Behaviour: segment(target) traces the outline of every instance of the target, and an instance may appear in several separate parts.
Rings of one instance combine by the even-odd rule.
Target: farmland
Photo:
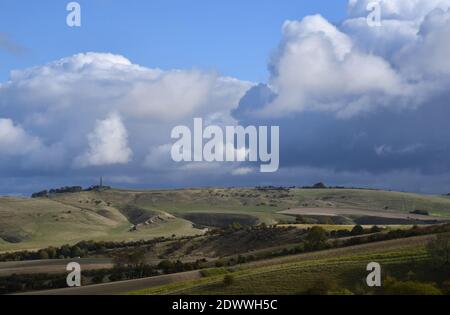
[[[202,189],[136,191],[112,189],[108,190],[58,194],[50,197],[33,199],[5,197],[0,197],[0,252],[27,249],[31,250],[51,246],[76,243],[82,240],[101,240],[128,241],[161,237],[202,235],[207,227],[224,226],[236,222],[244,225],[264,223],[268,225],[296,223],[298,215],[305,214],[303,223],[307,224],[374,225],[420,224],[429,221],[442,221],[450,218],[450,198],[441,196],[430,196],[406,193],[350,189],[268,189],[246,188],[212,188]],[[430,212],[428,217],[409,213],[418,209]],[[406,222],[398,222],[402,218]],[[393,221],[385,219],[398,219]]]
[[[444,291],[447,271],[435,271],[430,263],[433,258],[427,248],[438,236],[450,232],[450,198],[442,196],[429,196],[405,193],[355,189],[306,189],[269,187],[265,188],[223,188],[137,191],[133,190],[107,189],[55,193],[34,198],[0,197],[0,291],[10,293],[44,290],[43,294],[82,294],[87,291],[96,294],[376,294],[384,293],[364,286],[365,266],[372,261],[381,263],[385,272],[383,280],[398,279],[419,281],[430,292]],[[83,267],[83,288],[67,292],[64,288],[65,266],[68,261],[78,261]],[[225,275],[231,280],[224,284]],[[326,283],[327,287],[320,287],[320,283]]]
[[[235,268],[216,268],[204,273],[208,276],[198,280],[192,280],[176,284],[172,284],[131,292],[131,294],[192,294],[199,295],[218,294],[229,295],[252,294],[262,295],[271,294],[305,294],[321,281],[330,283],[334,294],[367,294],[376,293],[376,291],[363,286],[367,273],[365,269],[369,262],[376,261],[382,265],[386,275],[397,276],[402,276],[412,270],[422,270],[428,259],[425,249],[425,244],[431,237],[418,237],[413,239],[389,241],[372,244],[355,246],[334,250],[328,250],[309,254],[302,254],[290,257],[277,258],[259,262],[246,264]],[[225,274],[232,275],[235,280],[231,286],[224,286],[222,280]]]

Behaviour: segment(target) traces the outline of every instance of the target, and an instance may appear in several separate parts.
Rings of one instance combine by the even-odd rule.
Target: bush
[[[352,236],[356,236],[363,235],[364,233],[364,229],[361,225],[357,225],[352,229],[351,234]]]
[[[376,225],[372,227],[370,231],[372,233],[378,233],[383,231],[383,229],[378,226],[376,226]]]
[[[312,250],[319,249],[323,248],[328,238],[327,233],[322,227],[315,226],[310,229],[310,230],[306,238],[308,247]]]
[[[40,252],[39,250],[38,256],[39,254],[39,259],[44,260],[50,259],[49,258],[49,256],[47,252],[48,251],[42,250]]]

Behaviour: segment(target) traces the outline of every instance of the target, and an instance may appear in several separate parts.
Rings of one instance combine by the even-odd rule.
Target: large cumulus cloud
[[[171,143],[170,130],[177,125],[192,123],[193,117],[204,117],[207,121],[221,123],[233,123],[230,113],[252,83],[221,76],[214,72],[195,69],[187,70],[169,70],[151,69],[134,64],[123,56],[101,53],[86,53],[72,56],[29,69],[11,71],[10,80],[0,85],[0,170],[6,177],[27,177],[31,181],[33,176],[40,176],[51,182],[52,177],[61,177],[62,185],[65,177],[68,184],[73,181],[92,182],[96,175],[104,173],[121,183],[145,181],[151,176],[142,176],[149,168],[150,162],[158,148],[167,146]],[[172,163],[170,154],[157,158],[160,165],[166,164],[174,169],[182,167]]]

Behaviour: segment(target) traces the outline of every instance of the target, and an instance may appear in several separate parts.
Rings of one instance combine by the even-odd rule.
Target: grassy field
[[[252,263],[233,268],[213,268],[204,272],[205,277],[201,279],[156,287],[129,293],[138,295],[153,294],[183,294],[207,295],[211,294],[232,295],[263,294],[276,295],[304,294],[321,282],[336,283],[336,294],[352,293],[357,294],[371,294],[370,290],[363,284],[367,275],[366,267],[369,262],[376,261],[382,265],[383,275],[396,276],[422,266],[428,259],[424,246],[430,237],[417,237],[412,239],[381,242],[376,244],[369,244],[300,255],[289,257],[285,257]],[[234,282],[229,285],[223,285],[223,279],[226,274],[232,275]]]
[[[105,203],[96,204],[96,202],[85,203],[84,198],[93,194],[83,193],[76,196],[69,196],[70,199],[76,198],[77,202],[67,202],[66,200],[34,199],[0,198],[0,251],[6,251],[28,249],[37,249],[52,245],[57,246],[69,243],[73,244],[82,240],[96,240],[125,241],[144,239],[149,239],[161,236],[169,236],[173,234],[184,235],[191,235],[202,234],[201,230],[193,228],[192,223],[183,219],[173,217],[142,228],[135,231],[130,231],[132,224],[126,216],[116,208]],[[81,204],[78,199],[83,200]]]
[[[228,222],[242,218],[249,223],[249,216],[257,224],[295,223],[295,216],[279,213],[284,210],[304,208],[360,209],[373,212],[388,211],[407,213],[416,210],[427,210],[432,215],[450,219],[450,198],[442,196],[428,196],[415,194],[369,190],[333,189],[317,189],[261,190],[251,188],[221,189],[205,189],[163,190],[144,191],[113,190],[60,194],[48,199],[35,199],[0,197],[0,252],[27,249],[34,249],[65,244],[73,244],[81,240],[125,240],[148,239],[162,236],[170,237],[174,234],[178,236],[203,234],[204,230],[194,223],[205,223],[203,215],[208,217],[206,222]]]

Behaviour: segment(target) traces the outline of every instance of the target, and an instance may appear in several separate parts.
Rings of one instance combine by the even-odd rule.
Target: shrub
[[[378,226],[376,226],[376,225],[372,227],[370,231],[372,233],[378,233],[383,231],[383,229]]]
[[[364,234],[364,229],[361,225],[357,225],[352,229],[351,234],[352,236],[356,236]]]
[[[307,241],[310,248],[311,249],[321,249],[327,240],[328,239],[327,234],[327,232],[321,227],[315,226],[310,229],[310,230],[306,238]]]

